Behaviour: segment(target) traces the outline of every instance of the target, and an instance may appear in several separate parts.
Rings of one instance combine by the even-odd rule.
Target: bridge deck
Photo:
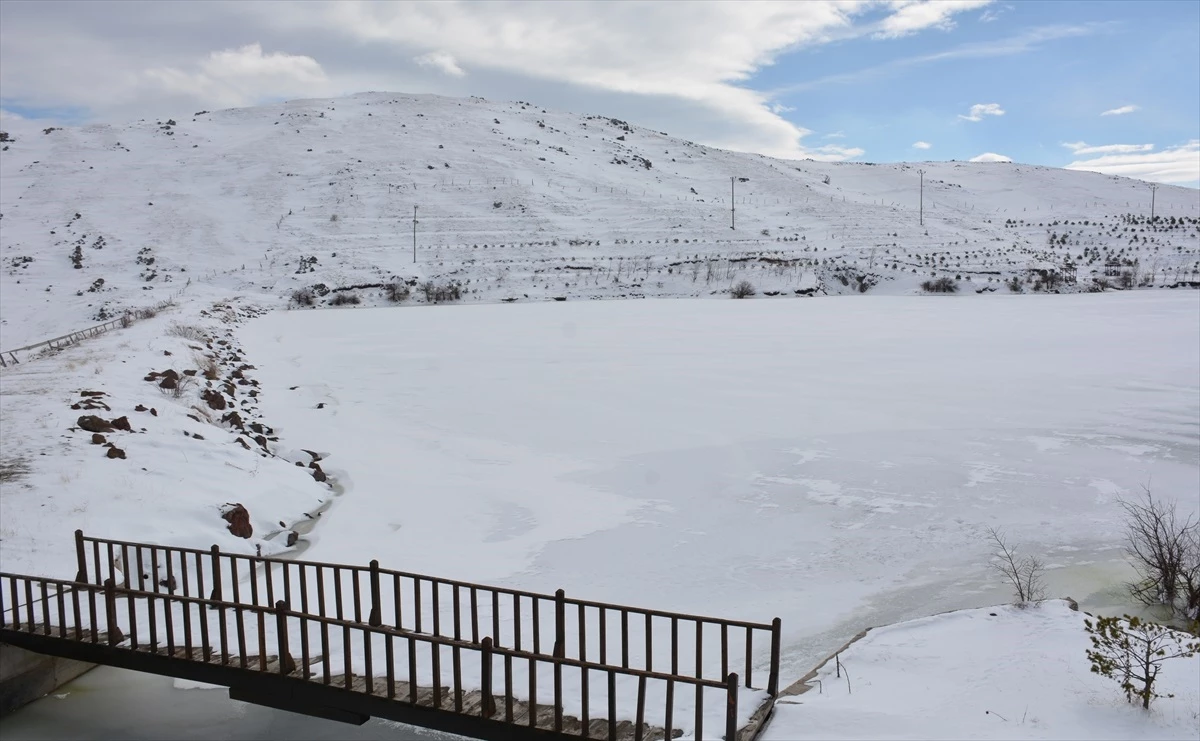
[[[374,716],[486,738],[532,738],[667,739],[683,735],[744,741],[755,738],[773,707],[778,674],[778,624],[757,624],[566,599],[561,590],[554,597],[378,569],[269,559],[88,539],[77,533],[81,578],[74,582],[0,573],[0,640],[40,652],[228,686],[235,699],[351,722]],[[767,632],[771,650],[767,689],[744,686],[730,666],[744,662],[749,677],[755,631]],[[742,642],[729,640],[736,630],[745,638],[745,653],[733,655]],[[86,580],[108,572],[102,586]]]

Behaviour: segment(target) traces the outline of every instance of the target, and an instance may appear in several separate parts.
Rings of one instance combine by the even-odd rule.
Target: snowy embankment
[[[1200,656],[1166,662],[1157,684],[1160,692],[1175,696],[1157,700],[1148,712],[1126,702],[1116,682],[1091,673],[1085,653],[1090,645],[1084,626],[1085,614],[1071,610],[1064,601],[1056,600],[1024,609],[1009,605],[949,613],[875,629],[821,668],[808,691],[797,697],[781,698],[763,741],[798,741],[802,739],[965,739],[1196,739],[1200,733]]]

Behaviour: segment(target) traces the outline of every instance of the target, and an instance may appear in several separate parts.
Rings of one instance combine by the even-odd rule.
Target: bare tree
[[[1126,550],[1140,579],[1128,585],[1131,595],[1144,604],[1165,606],[1175,613],[1193,619],[1200,617],[1200,523],[1192,514],[1183,519],[1178,515],[1176,503],[1155,500],[1149,486],[1143,486],[1144,495],[1136,500],[1118,499],[1126,515]]]
[[[993,555],[992,568],[1006,580],[1013,589],[1019,605],[1023,606],[1031,602],[1036,603],[1045,599],[1045,586],[1043,581],[1044,565],[1037,557],[1029,555],[1018,556],[1016,549],[1008,544],[1003,533],[995,528],[988,528],[987,535],[993,547]]]

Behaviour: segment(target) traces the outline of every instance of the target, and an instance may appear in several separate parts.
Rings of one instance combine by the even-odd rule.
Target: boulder
[[[127,454],[121,449],[114,446],[108,448],[107,453],[107,458],[112,459],[125,459]]]
[[[178,384],[176,379],[167,376],[162,378],[158,385],[162,389],[169,390],[178,388]]]
[[[287,535],[286,546],[291,547],[297,543],[299,535],[296,531],[289,531]]]
[[[226,400],[222,394],[212,389],[206,389],[201,396],[202,400],[206,402],[211,409],[218,411],[226,410],[227,404]]]
[[[312,471],[313,478],[318,482],[324,482],[327,480],[327,476],[317,462],[313,462],[308,465]]]
[[[133,432],[128,418],[126,416],[122,416],[111,421],[112,429]]]
[[[106,443],[106,439],[103,434],[97,433],[93,433],[91,440],[93,444],[102,445]]]
[[[85,415],[78,418],[77,422],[77,426],[82,429],[89,432],[98,433],[112,432],[114,428],[112,424],[105,420],[95,415]]]
[[[248,512],[242,504],[238,503],[228,503],[222,508],[221,517],[229,523],[228,528],[231,533],[238,537],[245,538],[251,538],[253,531]]]

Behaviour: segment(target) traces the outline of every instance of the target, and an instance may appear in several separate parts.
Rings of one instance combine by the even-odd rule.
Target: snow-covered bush
[[[958,284],[952,279],[946,276],[938,278],[924,281],[921,285],[922,290],[928,293],[955,293],[958,289]]]
[[[730,290],[730,296],[736,299],[741,299],[755,295],[756,291],[753,285],[747,280],[743,280],[734,285]]]

